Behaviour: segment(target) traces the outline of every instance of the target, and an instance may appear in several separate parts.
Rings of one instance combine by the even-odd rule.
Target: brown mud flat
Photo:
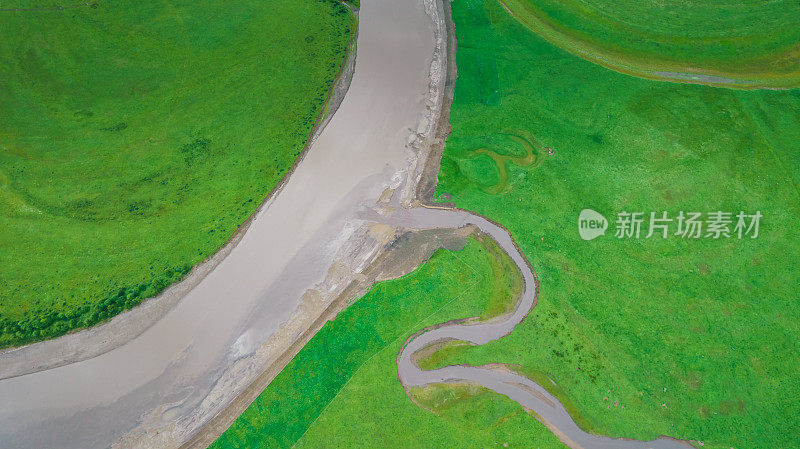
[[[356,300],[362,296],[375,284],[382,281],[398,278],[409,273],[426,261],[439,249],[457,250],[463,248],[468,237],[474,233],[474,229],[466,228],[455,232],[448,230],[431,230],[420,232],[409,231],[399,235],[385,252],[363,272],[363,277],[352,282],[324,311],[302,335],[285,351],[223,411],[215,417],[188,441],[180,446],[181,449],[203,449],[212,444],[250,405],[320,329]]]

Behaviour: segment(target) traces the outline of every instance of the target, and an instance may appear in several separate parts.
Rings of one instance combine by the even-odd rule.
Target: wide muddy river
[[[362,222],[353,217],[360,208],[373,206],[387,187],[395,184],[416,156],[408,146],[409,138],[426,120],[431,64],[436,46],[434,25],[421,0],[365,0],[361,8],[355,72],[345,99],[279,194],[263,207],[233,251],[171,310],[138,337],[96,357],[52,369],[0,380],[0,448],[99,448],[112,446],[134,429],[172,429],[172,441],[137,438],[134,445],[149,447],[177,445],[224,407],[264,367],[247,367],[240,362],[256,352],[299,309],[302,293],[325,279],[337,251]]]

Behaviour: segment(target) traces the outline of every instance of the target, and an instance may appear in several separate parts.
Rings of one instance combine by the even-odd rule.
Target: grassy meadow
[[[763,1],[759,0],[624,0],[592,2],[581,0],[501,0],[519,21],[555,44],[587,59],[625,73],[658,79],[658,71],[690,72],[714,75],[750,83],[757,86],[786,87],[800,86],[800,3],[790,0]]]
[[[54,11],[6,11],[13,8],[51,7],[53,2],[2,0],[0,10],[0,113],[0,347],[53,337],[73,329],[95,324],[160,292],[222,246],[288,172],[300,154],[341,65],[356,23],[350,10],[337,0],[259,1],[99,1],[90,6]]]
[[[510,262],[489,239],[470,239],[462,251],[438,251],[429,261],[407,276],[379,284],[322,328],[237,420],[211,447],[215,449],[246,448],[358,448],[366,446],[392,448],[458,448],[495,447],[551,449],[564,447],[548,430],[515,403],[491,391],[464,386],[439,386],[413,391],[416,404],[407,396],[397,377],[396,358],[404,342],[421,328],[454,319],[490,315],[504,311],[516,296],[520,279],[519,274],[507,269]]]
[[[646,440],[662,434],[702,442],[705,448],[794,448],[800,413],[800,359],[798,355],[800,299],[800,238],[800,90],[737,90],[653,81],[621,74],[572,55],[522,26],[497,0],[455,0],[453,7],[458,43],[458,78],[451,118],[452,130],[443,157],[437,194],[461,207],[487,216],[508,228],[534,267],[541,284],[539,305],[510,336],[481,347],[453,345],[430,366],[458,363],[507,363],[535,379],[553,379],[556,393],[570,402],[576,418],[588,431]],[[614,235],[615,216],[620,211],[667,212],[674,218],[681,211],[719,211],[763,213],[758,238],[685,239],[679,236],[617,239]],[[604,214],[612,225],[606,235],[587,242],[578,237],[577,218],[584,207]],[[626,1],[607,8],[624,8]],[[525,157],[532,147],[535,158]]]

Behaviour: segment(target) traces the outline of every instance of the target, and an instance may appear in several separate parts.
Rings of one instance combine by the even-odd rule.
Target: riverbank
[[[209,446],[236,420],[327,321],[333,319],[355,298],[362,296],[370,287],[383,280],[394,279],[408,273],[430,257],[436,249],[447,246],[445,242],[459,235],[460,231],[444,230],[432,240],[423,233],[411,233],[391,227],[394,241],[330,304],[313,324],[303,331],[302,336],[274,361],[233,401],[224,410],[180,447],[184,449],[201,449]],[[445,140],[449,131],[449,108],[452,103],[456,76],[455,58],[456,46],[454,30],[448,2],[439,0],[425,0],[426,11],[435,27],[434,34],[437,43],[430,69],[430,85],[427,113],[421,123],[426,129],[418,128],[412,143],[419,155],[416,167],[398,188],[399,192],[387,192],[386,199],[394,203],[388,208],[401,207],[400,203],[413,204],[424,198],[429,201],[434,191]]]
[[[431,256],[436,249],[449,246],[447,242],[453,239],[464,239],[460,231],[445,230],[432,234],[402,231],[394,227],[389,227],[393,240],[369,266],[336,297],[313,324],[303,331],[302,336],[274,361],[233,401],[225,409],[180,448],[185,449],[201,449],[209,446],[236,420],[327,321],[335,318],[338,313],[378,282],[399,277],[410,272]],[[432,195],[438,172],[438,162],[441,157],[449,127],[447,119],[452,102],[456,75],[455,62],[455,35],[448,4],[439,0],[426,0],[424,6],[434,26],[434,37],[436,44],[430,68],[430,86],[427,104],[427,113],[410,141],[418,155],[418,159],[408,177],[392,191],[387,190],[382,197],[386,200],[385,207],[392,208],[417,202],[421,191],[427,198]]]
[[[77,10],[0,12],[6,57],[0,65],[0,78],[6,79],[0,97],[5,113],[0,118],[0,257],[3,261],[0,295],[0,348],[18,347],[100,324],[155,297],[220,250],[283,179],[303,151],[345,54],[355,22],[347,7],[339,3],[302,0],[290,6],[275,0],[255,4],[234,0],[223,5],[212,0],[174,5],[146,5],[130,0],[120,0]],[[139,31],[130,35],[132,22]]]
[[[168,287],[156,297],[146,299],[141,304],[114,317],[102,324],[73,332],[57,338],[17,347],[0,350],[0,380],[67,365],[101,355],[126,343],[139,335],[159,320],[226,258],[239,243],[254,219],[282,189],[306,155],[314,140],[323,130],[338,109],[349,87],[355,67],[357,33],[357,10],[352,10],[355,16],[354,31],[333,83],[329,88],[324,105],[320,109],[302,151],[286,173],[254,212],[242,223],[225,244],[210,257],[198,264],[180,281]]]

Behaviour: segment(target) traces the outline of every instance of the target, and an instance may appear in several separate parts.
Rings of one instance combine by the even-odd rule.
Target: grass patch
[[[630,0],[591,2],[580,0],[501,0],[519,21],[556,45],[584,58],[621,72],[656,79],[664,77],[654,72],[667,71],[707,74],[748,82],[756,86],[791,87],[800,85],[800,29],[796,25],[800,17],[800,4],[790,0],[767,2],[755,0],[672,0],[668,1]]]
[[[537,271],[541,285],[539,304],[510,336],[486,345],[455,350],[437,363],[506,363],[531,376],[547,374],[581,414],[583,426],[608,435],[650,440],[660,434],[703,441],[706,447],[762,448],[793,447],[799,407],[791,398],[800,394],[796,342],[800,336],[798,316],[800,244],[796,231],[800,226],[800,91],[747,91],[651,81],[623,75],[569,54],[523,27],[497,1],[457,0],[452,4],[458,40],[459,73],[451,119],[452,129],[443,158],[437,194],[449,193],[457,206],[483,214],[508,228]],[[613,237],[614,215],[620,211],[667,212],[674,218],[679,211],[760,211],[764,214],[758,239],[617,239]],[[507,181],[499,192],[491,188],[497,177],[481,179],[478,172],[461,169],[476,149],[493,145],[508,154],[524,154],[518,143],[492,144],[507,130],[526,130],[548,150],[538,165],[506,163]],[[580,210],[592,207],[612,220],[609,234],[587,243],[579,238],[576,225]],[[496,87],[496,100],[484,96],[484,82]]]
[[[212,447],[216,449],[239,448],[363,447],[366,440],[374,447],[487,447],[509,443],[509,447],[563,448],[549,432],[515,403],[492,392],[471,387],[443,386],[414,390],[415,399],[426,408],[421,408],[409,399],[397,378],[396,358],[402,345],[410,335],[427,326],[454,319],[480,316],[495,308],[489,298],[506,288],[501,278],[496,278],[497,252],[471,238],[466,247],[458,252],[439,250],[429,261],[407,276],[378,284],[371,291],[324,326]]]
[[[262,1],[166,1],[138,2],[123,0],[58,11],[1,11],[0,20],[2,34],[0,70],[0,285],[0,348],[52,337],[77,328],[93,325],[160,292],[222,246],[284,176],[302,151],[341,64],[356,24],[348,7],[334,0]],[[52,6],[52,2],[5,2],[2,8]]]

